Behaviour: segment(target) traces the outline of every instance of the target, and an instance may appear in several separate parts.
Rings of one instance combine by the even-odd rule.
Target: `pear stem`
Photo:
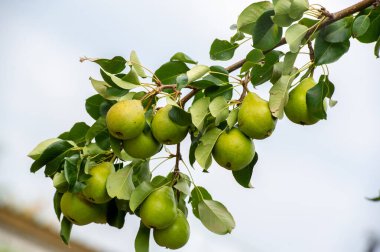
[[[179,168],[179,164],[182,159],[180,151],[180,143],[178,143],[176,147],[177,147],[176,150],[176,159],[174,171],[175,175],[179,175],[180,170]]]

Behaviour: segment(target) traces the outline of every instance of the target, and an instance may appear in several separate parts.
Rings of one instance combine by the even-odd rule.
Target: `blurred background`
[[[151,69],[156,69],[178,51],[182,51],[203,64],[230,65],[225,62],[212,62],[208,55],[210,45],[215,38],[227,39],[234,34],[228,27],[236,22],[238,14],[252,1],[242,0],[175,1],[79,0],[53,1],[31,0],[1,0],[0,5],[0,102],[1,125],[0,138],[0,251],[60,251],[56,249],[38,247],[31,236],[42,232],[38,239],[47,241],[58,237],[59,223],[54,214],[52,199],[54,192],[51,181],[40,172],[31,175],[29,168],[33,161],[25,155],[43,140],[54,137],[67,130],[77,121],[84,121],[91,125],[94,121],[85,113],[84,100],[95,93],[89,81],[89,77],[99,77],[96,64],[79,62],[80,56],[108,58],[118,55],[128,58],[130,51],[136,50],[143,64]],[[379,72],[380,63],[373,54],[374,44],[364,45],[352,40],[350,51],[336,63],[329,65],[330,79],[336,86],[335,98],[339,104],[328,111],[328,119],[308,128],[293,124],[285,118],[279,122],[273,135],[265,141],[256,141],[255,145],[260,157],[253,174],[252,183],[255,189],[244,189],[235,182],[230,172],[213,165],[207,175],[197,168],[193,173],[197,184],[208,188],[214,199],[223,202],[234,216],[237,224],[231,235],[219,236],[210,232],[190,213],[191,235],[188,245],[178,251],[240,252],[307,251],[375,251],[380,233],[380,203],[368,202],[365,197],[376,197],[380,188],[380,132]],[[133,245],[139,222],[137,218],[127,215],[125,227],[121,230],[104,225],[74,226],[71,237],[73,242],[71,251],[134,251]],[[322,0],[318,2],[334,13],[356,1],[332,1]],[[268,99],[268,84],[255,91]],[[231,63],[243,57],[248,49],[238,51]],[[168,251],[156,246],[151,239],[151,251]],[[166,173],[174,164],[168,164],[159,171]],[[18,220],[26,227],[16,226],[11,220]],[[17,235],[18,230],[22,230],[22,235]]]

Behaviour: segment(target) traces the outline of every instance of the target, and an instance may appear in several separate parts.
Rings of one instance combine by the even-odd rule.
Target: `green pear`
[[[178,209],[177,212],[177,216],[174,222],[168,227],[164,229],[154,229],[153,234],[154,239],[159,246],[165,247],[171,249],[177,249],[182,247],[188,242],[190,235],[190,227],[185,215],[182,211]]]
[[[248,165],[252,160],[255,154],[255,150],[253,142],[237,128],[233,128],[228,132],[224,131],[218,138],[212,151],[212,154],[216,162],[221,166],[229,170],[235,171],[242,169]]]
[[[289,98],[287,103],[284,109],[285,113],[289,120],[295,123],[303,125],[310,125],[314,124],[319,121],[319,119],[311,116],[309,113],[307,106],[306,97],[307,91],[316,85],[315,81],[310,77],[302,80],[299,85],[294,88],[289,94]]]
[[[248,93],[244,99],[241,106],[239,111],[238,116],[239,129],[248,136],[255,139],[262,139],[266,138],[271,135],[276,125],[276,120],[272,116],[269,106],[269,103],[265,100],[261,98],[255,93]]]
[[[127,154],[134,158],[145,159],[150,157],[157,153],[161,148],[162,145],[154,138],[150,130],[147,133],[143,132],[135,138],[123,141],[124,150],[125,150]]]
[[[176,144],[182,141],[186,136],[188,131],[188,127],[179,125],[173,122],[169,117],[169,112],[173,105],[166,105],[166,106],[158,110],[152,121],[152,131],[153,135],[159,142],[163,144],[170,145]]]
[[[148,227],[159,229],[162,229],[167,227],[173,223],[177,215],[177,210],[174,193],[172,188],[167,186],[163,186],[150,194],[147,198],[142,204],[140,210],[140,217],[143,223]]]
[[[99,205],[89,202],[83,198],[78,194],[74,194],[70,192],[65,192],[62,197],[60,204],[61,210],[64,216],[68,219],[74,224],[79,225],[86,225],[92,222],[101,223],[106,223],[106,205]]]
[[[124,140],[133,138],[138,136],[143,130],[145,126],[145,112],[140,100],[124,100],[118,102],[111,107],[107,113],[106,117],[106,121],[107,127],[111,135],[118,139]]]
[[[86,186],[82,192],[86,199],[94,203],[99,204],[105,203],[111,200],[107,192],[106,185],[107,179],[110,173],[115,171],[113,164],[109,162],[104,162],[91,168],[89,172],[91,176],[86,182]]]

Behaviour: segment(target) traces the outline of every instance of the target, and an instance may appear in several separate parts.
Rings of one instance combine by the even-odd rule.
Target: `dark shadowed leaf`
[[[169,118],[175,123],[182,126],[187,126],[191,125],[192,122],[191,118],[191,114],[176,106],[172,106],[171,110],[169,112]]]
[[[171,62],[168,62],[164,64],[158,69],[156,70],[155,75],[161,82],[163,84],[175,84],[178,76],[187,72],[189,69],[186,64],[180,61],[175,61]]]
[[[64,216],[61,222],[61,225],[60,236],[63,242],[67,245],[69,244],[71,231],[72,227],[73,224],[65,217]]]
[[[152,185],[149,183],[145,181],[144,181],[132,192],[131,197],[129,203],[130,208],[133,213],[141,204],[150,194],[154,189]]]
[[[135,239],[135,252],[149,252],[149,245],[150,229],[145,226],[142,222],[140,222],[140,226]]]
[[[232,172],[235,179],[240,185],[246,188],[252,188],[251,182],[250,182],[252,175],[253,169],[258,160],[258,155],[256,151],[254,158],[250,163],[250,164],[241,170],[235,171]]]
[[[199,219],[199,212],[198,207],[199,203],[203,200],[212,200],[212,197],[208,191],[204,188],[200,186],[198,186],[192,189],[191,194],[190,202],[192,206],[193,215]]]
[[[57,191],[56,191],[54,195],[53,201],[54,205],[54,210],[56,215],[58,219],[59,221],[61,217],[61,213],[60,202],[63,195],[63,194]]]
[[[265,51],[271,49],[279,43],[281,39],[282,33],[282,28],[277,25],[273,23],[272,17],[274,13],[273,9],[265,12],[261,15],[257,21],[252,34],[253,38],[253,45],[254,47]]]
[[[348,40],[344,42],[340,43],[330,43],[324,40],[322,36],[318,35],[316,39],[314,48],[315,52],[315,64],[318,65],[327,64],[332,63],[336,61],[344,54],[349,50],[350,45],[350,41]]]
[[[98,59],[94,61],[94,62],[98,64],[106,71],[110,73],[115,74],[119,73],[125,69],[126,60],[122,57],[121,56],[117,56],[111,59]]]

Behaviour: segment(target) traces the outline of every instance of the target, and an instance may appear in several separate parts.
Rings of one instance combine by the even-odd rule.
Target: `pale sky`
[[[233,33],[229,29],[241,11],[252,2],[244,0],[177,1],[173,0],[154,1],[90,0],[47,1],[37,0],[1,0],[0,5],[0,111],[2,115],[0,138],[0,196],[2,202],[35,212],[37,219],[57,229],[59,224],[54,215],[52,200],[54,191],[50,180],[45,178],[42,172],[30,175],[29,170],[32,161],[25,156],[39,141],[56,136],[69,129],[77,121],[93,122],[84,109],[85,99],[95,93],[88,78],[98,76],[98,67],[90,63],[81,64],[78,59],[82,56],[111,58],[116,55],[127,57],[132,49],[136,50],[145,66],[156,69],[178,51],[183,51],[203,64],[217,64],[228,66],[226,62],[211,62],[207,53],[214,38],[228,39]],[[286,118],[278,122],[274,134],[265,141],[254,141],[260,157],[251,181],[256,189],[244,189],[237,184],[230,173],[214,165],[206,175],[199,168],[193,172],[197,184],[207,187],[215,199],[222,202],[234,216],[237,224],[231,235],[221,236],[211,233],[190,213],[191,236],[188,245],[177,251],[260,252],[287,251],[291,252],[314,251],[334,252],[363,251],[370,235],[380,236],[380,204],[367,201],[365,197],[376,196],[380,188],[380,134],[378,130],[380,111],[378,95],[380,91],[378,73],[380,64],[373,54],[374,44],[364,45],[352,40],[350,51],[339,61],[329,66],[331,79],[336,85],[335,98],[339,104],[328,111],[328,120],[306,127],[293,124]],[[72,237],[104,251],[133,251],[133,244],[139,221],[135,216],[127,216],[126,225],[122,230],[94,224],[84,227],[74,227]],[[328,10],[336,11],[356,1],[320,1]],[[258,88],[257,92],[266,97],[269,84]],[[168,251],[155,246],[151,239],[152,251]],[[247,51],[241,50],[235,60],[240,59]],[[160,169],[165,173],[173,164]]]

